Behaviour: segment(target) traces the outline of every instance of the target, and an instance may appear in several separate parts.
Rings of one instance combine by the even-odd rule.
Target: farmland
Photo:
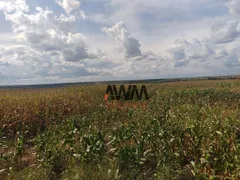
[[[152,179],[167,180],[176,179],[180,180],[203,179],[240,179],[240,80],[204,80],[200,81],[173,82],[169,83],[153,83],[145,84],[148,89],[150,100],[141,102],[122,102],[118,104],[103,100],[107,85],[94,85],[82,86],[74,85],[65,87],[26,89],[0,89],[0,179],[70,179],[124,179]]]

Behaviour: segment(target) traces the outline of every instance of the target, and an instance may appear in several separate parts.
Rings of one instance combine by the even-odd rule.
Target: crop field
[[[0,179],[32,180],[36,179],[47,180],[53,180],[57,179],[68,180],[80,179],[87,180],[112,180],[116,179],[125,180],[129,179],[184,180],[206,179],[219,180],[240,180],[240,80],[207,80],[205,81],[189,81],[172,83],[146,84],[150,100],[141,102],[135,101],[116,102],[103,100],[107,85],[70,86],[66,87],[38,89],[0,89]]]

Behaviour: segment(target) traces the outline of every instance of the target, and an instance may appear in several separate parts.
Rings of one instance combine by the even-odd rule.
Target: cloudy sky
[[[228,75],[240,74],[240,0],[133,0],[11,0],[0,0],[0,84],[28,84],[110,80],[133,79],[166,78],[197,76]]]

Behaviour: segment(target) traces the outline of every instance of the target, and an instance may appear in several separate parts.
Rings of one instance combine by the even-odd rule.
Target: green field
[[[148,179],[171,180],[212,179],[216,180],[231,179],[240,180],[240,80],[227,80],[209,81],[191,81],[170,83],[146,84],[151,101],[135,102],[122,102],[118,104],[111,102],[103,101],[107,85],[94,85],[82,86],[74,85],[67,87],[36,89],[0,89],[0,179],[42,179],[62,179],[66,180],[81,179],[85,180],[92,179],[104,180],[123,179]]]

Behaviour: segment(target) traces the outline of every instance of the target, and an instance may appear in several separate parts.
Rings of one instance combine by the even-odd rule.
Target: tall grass
[[[134,104],[130,102],[124,102],[114,103],[103,101],[106,86],[73,87],[38,90],[1,90],[0,116],[1,120],[0,139],[0,179],[116,179],[234,179],[240,179],[240,88],[238,81],[231,81],[223,82],[231,85],[224,85],[220,82],[203,81],[199,82],[169,83],[163,84],[149,84],[148,88],[151,100],[147,102],[138,102]]]

